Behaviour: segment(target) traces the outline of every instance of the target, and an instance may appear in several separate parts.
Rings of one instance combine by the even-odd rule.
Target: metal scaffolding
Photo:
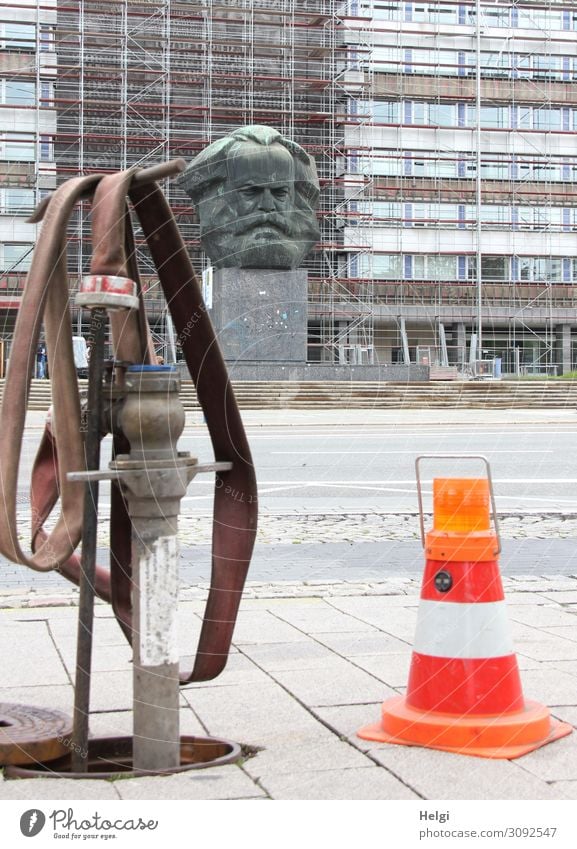
[[[306,262],[309,274],[309,358],[314,361],[360,364],[412,360],[426,347],[439,362],[465,366],[476,337],[477,355],[502,355],[509,370],[525,367],[548,372],[571,359],[577,269],[569,242],[577,228],[577,161],[569,143],[577,126],[576,0],[440,0],[412,3],[383,0],[150,0],[19,0],[0,4],[4,133],[2,164],[3,185],[30,191],[35,201],[68,176],[160,162],[176,156],[189,160],[213,140],[246,123],[270,124],[297,141],[316,159],[321,183],[321,240]],[[16,225],[2,224],[0,284],[1,336],[8,341],[27,263],[13,247],[34,242],[23,216],[32,204],[28,194]],[[188,197],[173,182],[168,195],[198,272],[205,270],[196,223]],[[89,257],[85,223],[89,208],[79,209],[70,234],[74,288]],[[165,336],[164,305],[153,269],[143,254],[147,308],[156,318],[159,345]],[[14,212],[15,194],[2,192],[3,212]]]

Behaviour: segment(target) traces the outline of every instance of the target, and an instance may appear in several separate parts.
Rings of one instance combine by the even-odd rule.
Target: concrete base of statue
[[[212,298],[206,298],[210,316],[215,328],[225,359],[229,364],[302,366],[306,365],[308,332],[307,327],[307,271],[302,269],[282,271],[278,270],[239,268],[214,269],[212,287]]]

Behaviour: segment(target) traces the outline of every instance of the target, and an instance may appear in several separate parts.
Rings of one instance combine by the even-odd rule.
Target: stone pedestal
[[[213,271],[212,304],[209,313],[226,361],[230,363],[241,363],[249,365],[305,365],[307,353],[307,271],[300,269],[283,271],[275,270],[239,268],[224,268]]]

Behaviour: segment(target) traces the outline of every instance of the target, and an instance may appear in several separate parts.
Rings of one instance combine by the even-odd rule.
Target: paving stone
[[[310,640],[293,643],[272,643],[261,645],[244,645],[242,651],[257,664],[268,671],[283,670],[295,670],[312,669],[322,667],[333,655],[331,651],[316,641]]]
[[[577,704],[577,679],[572,674],[562,671],[553,664],[543,664],[541,668],[524,670],[521,675],[523,690],[525,698],[538,701],[549,706],[558,705],[565,705],[569,706]]]
[[[573,706],[555,706],[550,710],[553,716],[560,720],[571,724],[575,727],[577,727],[577,707]]]
[[[372,767],[373,763],[363,754],[344,741],[335,739],[328,742],[324,739],[315,742],[309,739],[302,745],[298,746],[294,745],[286,747],[281,751],[274,751],[270,749],[258,752],[255,757],[248,759],[244,766],[245,771],[265,786],[268,777],[286,774],[296,775],[303,772],[308,773],[319,771],[367,767]]]
[[[93,673],[91,687],[91,710],[96,711],[106,711],[128,709],[132,708],[133,695],[132,676],[132,670],[125,671],[99,672]]]
[[[53,800],[61,802],[67,800],[119,800],[119,796],[111,782],[100,780],[81,780],[61,778],[57,779],[41,778],[33,779],[5,780],[0,781],[0,799],[7,800]]]
[[[113,782],[114,787],[121,799],[128,800],[219,800],[252,799],[267,798],[266,792],[261,788],[236,765],[227,765],[218,767],[211,767],[168,776],[156,776],[135,778]]]
[[[555,789],[559,790],[566,797],[570,799],[577,799],[577,780],[570,781],[556,781],[552,782],[551,786]]]
[[[379,655],[390,654],[398,654],[411,650],[411,644],[379,631],[374,631],[369,634],[334,634],[320,633],[315,635],[318,641],[343,657],[353,657],[371,654]]]
[[[304,630],[309,634],[325,633],[332,632],[338,633],[375,631],[373,627],[353,616],[345,614],[333,609],[318,606],[318,608],[309,609],[305,608],[287,609],[282,610],[275,609],[275,614],[284,621],[299,629]]]
[[[287,597],[276,599],[272,603],[270,599],[265,597],[250,599],[245,599],[241,602],[240,611],[241,615],[245,610],[254,610],[279,611],[295,609],[308,608],[321,609],[326,605],[322,599],[308,595],[301,597],[294,597],[293,592],[303,587],[303,583],[287,582],[279,582],[279,585],[284,587],[288,591]],[[266,589],[269,585],[262,584],[262,588]]]
[[[577,734],[574,732],[568,736],[517,759],[516,763],[525,770],[545,781],[577,780]]]
[[[35,609],[19,608],[0,611],[0,621],[30,622],[31,621],[45,621],[49,619],[51,624],[56,622],[71,623],[77,624],[77,610],[66,607],[61,608],[51,608],[43,614],[42,609]],[[34,591],[30,589],[29,583],[26,583],[25,588],[27,592],[27,596],[33,595]]]
[[[544,597],[562,604],[577,604],[577,589],[570,591],[551,591],[544,594]]]
[[[524,655],[516,652],[517,661],[519,670],[523,671],[526,670],[537,670],[547,666],[547,662],[535,660]],[[559,662],[555,662],[556,664]]]
[[[93,652],[91,666],[93,672],[123,671],[132,669],[132,648],[126,643],[118,645],[104,645],[95,640],[93,647]],[[60,653],[63,661],[70,675],[74,678],[76,666],[76,646],[71,644],[64,646],[59,645]]]
[[[511,622],[511,631],[516,651],[536,660],[545,660],[549,661],[577,659],[577,642],[569,640],[559,636],[549,635],[539,629],[530,627],[516,622]]]
[[[265,640],[269,643],[284,643],[308,640],[308,637],[297,628],[282,621],[267,611],[245,611],[238,619],[235,629],[234,640],[235,644],[241,646],[245,644],[260,644]]]
[[[386,604],[379,600],[373,599],[354,599],[347,598],[334,600],[334,605],[340,609],[353,615],[388,634],[406,642],[411,642],[414,638],[417,620],[417,609],[405,607],[388,608]]]
[[[230,772],[232,793],[188,784],[176,790],[180,776],[162,777],[161,782],[174,780],[174,785],[157,784],[158,779],[133,779],[113,783],[116,797],[120,786],[153,782],[141,798],[157,798],[160,791],[168,798],[267,798],[268,785],[259,788],[252,779],[262,772],[271,783],[272,798],[286,798],[281,778],[301,777],[285,791],[301,798],[368,798],[361,773],[373,772],[398,786],[426,798],[436,778],[451,788],[428,798],[453,798],[456,785],[464,798],[571,798],[571,782],[577,781],[577,774],[569,772],[577,751],[565,759],[555,754],[557,778],[549,779],[519,765],[519,760],[490,766],[488,761],[426,750],[421,767],[427,775],[411,785],[413,750],[408,747],[379,746],[355,737],[359,727],[379,721],[382,700],[406,687],[419,600],[419,584],[397,584],[396,595],[386,595],[393,585],[384,581],[373,588],[359,582],[351,586],[362,595],[320,597],[312,594],[351,592],[351,587],[327,580],[313,588],[292,582],[255,587],[261,597],[243,602],[235,635],[235,645],[225,672],[215,680],[183,689],[182,731],[191,734],[206,726],[210,734],[263,748],[254,758],[246,761],[239,791],[235,771]],[[551,705],[553,715],[577,724],[577,656],[573,625],[577,617],[559,604],[553,589],[548,595],[514,591],[512,628],[526,697]],[[123,668],[130,650],[108,608],[100,604],[95,633],[97,668],[92,697],[91,730],[93,734],[131,734],[132,676],[130,667]],[[48,666],[63,667],[49,635],[53,636],[68,666],[72,669],[76,635],[76,611],[66,608],[0,611],[0,639],[17,645],[23,627],[47,635],[32,645],[50,646]],[[2,687],[0,699],[59,708],[72,715],[72,689],[70,682],[41,686],[37,678],[28,686]],[[197,601],[183,604],[183,648],[195,642],[203,604]],[[400,764],[373,765],[394,750],[402,750]],[[339,621],[361,621],[361,629],[343,633]],[[385,793],[377,778],[376,798],[403,798]],[[455,760],[469,764],[470,778],[462,767],[445,766]],[[538,751],[554,753],[561,740]],[[567,580],[547,584],[564,588]],[[305,632],[325,626],[312,637]],[[122,656],[121,669],[113,668]],[[401,595],[408,586],[412,594]],[[50,635],[44,621],[50,620]]]
[[[427,799],[461,799],[474,800],[535,799],[544,800],[565,798],[561,791],[550,786],[544,778],[528,772],[519,766],[519,761],[497,760],[465,756],[425,748],[382,744],[376,745],[368,751],[372,756],[413,789]]]
[[[418,795],[414,793],[400,781],[386,771],[372,766],[368,767],[317,771],[292,775],[269,775],[263,785],[273,799],[300,800],[373,800],[418,799]]]
[[[371,702],[389,695],[395,695],[395,692],[369,674],[344,660],[335,657],[319,669],[295,671],[275,671],[274,677],[298,699],[310,706],[332,705]]]
[[[521,605],[528,605],[533,606],[539,604],[544,604],[548,601],[555,600],[547,593],[540,594],[532,592],[517,592],[513,589],[509,589],[510,582],[503,580],[504,594],[507,605],[507,609]]]
[[[0,688],[0,701],[33,706],[43,708],[58,710],[72,716],[74,700],[74,687],[70,683],[65,685],[21,686]]]
[[[357,731],[365,726],[378,722],[380,718],[382,699],[372,703],[345,705],[330,707],[323,706],[315,708],[315,713],[335,734],[346,739],[360,751],[367,752],[373,745],[357,737]]]
[[[310,739],[318,739],[318,735],[324,733],[329,734],[312,714],[280,687],[272,681],[257,688],[236,686],[216,688],[208,686],[192,690],[186,688],[181,691],[206,729],[209,735],[261,747],[281,748],[286,745],[289,731],[291,740],[303,734],[308,735]]]
[[[93,643],[95,647],[118,646],[127,647],[128,642],[115,619],[105,618],[99,618],[95,620],[93,632]],[[59,647],[63,650],[66,648],[70,651],[75,651],[77,632],[77,620],[76,616],[72,619],[50,619],[50,630]]]
[[[354,663],[388,685],[389,688],[396,689],[406,687],[408,680],[412,654],[409,650],[403,653],[395,654],[373,655],[354,655]],[[386,697],[383,692],[383,701]]]
[[[266,674],[251,661],[250,656],[235,651],[230,654],[224,669],[217,678],[211,681],[210,685],[215,687],[237,685],[257,687],[268,680]],[[192,670],[194,658],[182,656],[180,660],[180,669],[186,672]],[[197,687],[205,687],[205,683],[189,685],[193,691]]]
[[[65,684],[69,682],[68,676],[55,648],[45,622],[22,622],[10,641],[10,651],[2,651],[2,685],[9,685],[32,686],[41,681],[45,684]]]
[[[542,630],[548,634],[555,636],[561,637],[568,640],[577,641],[577,619],[574,625],[568,626],[543,626]]]
[[[563,610],[564,609],[552,602],[543,604],[525,605],[513,605],[509,603],[507,605],[508,614],[511,620],[529,625],[529,626],[542,628],[568,626],[573,627],[577,633],[577,618]]]

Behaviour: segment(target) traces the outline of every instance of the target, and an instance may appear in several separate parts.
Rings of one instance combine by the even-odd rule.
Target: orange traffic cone
[[[489,508],[489,480],[477,479],[434,479],[434,526],[424,539],[427,558],[422,587],[414,647],[406,696],[393,697],[383,703],[381,722],[361,729],[357,736],[366,740],[419,746],[491,758],[515,758],[571,733],[573,727],[552,718],[548,708],[538,703],[524,700],[517,662],[510,636],[497,558],[499,548],[496,534],[491,530]]]

